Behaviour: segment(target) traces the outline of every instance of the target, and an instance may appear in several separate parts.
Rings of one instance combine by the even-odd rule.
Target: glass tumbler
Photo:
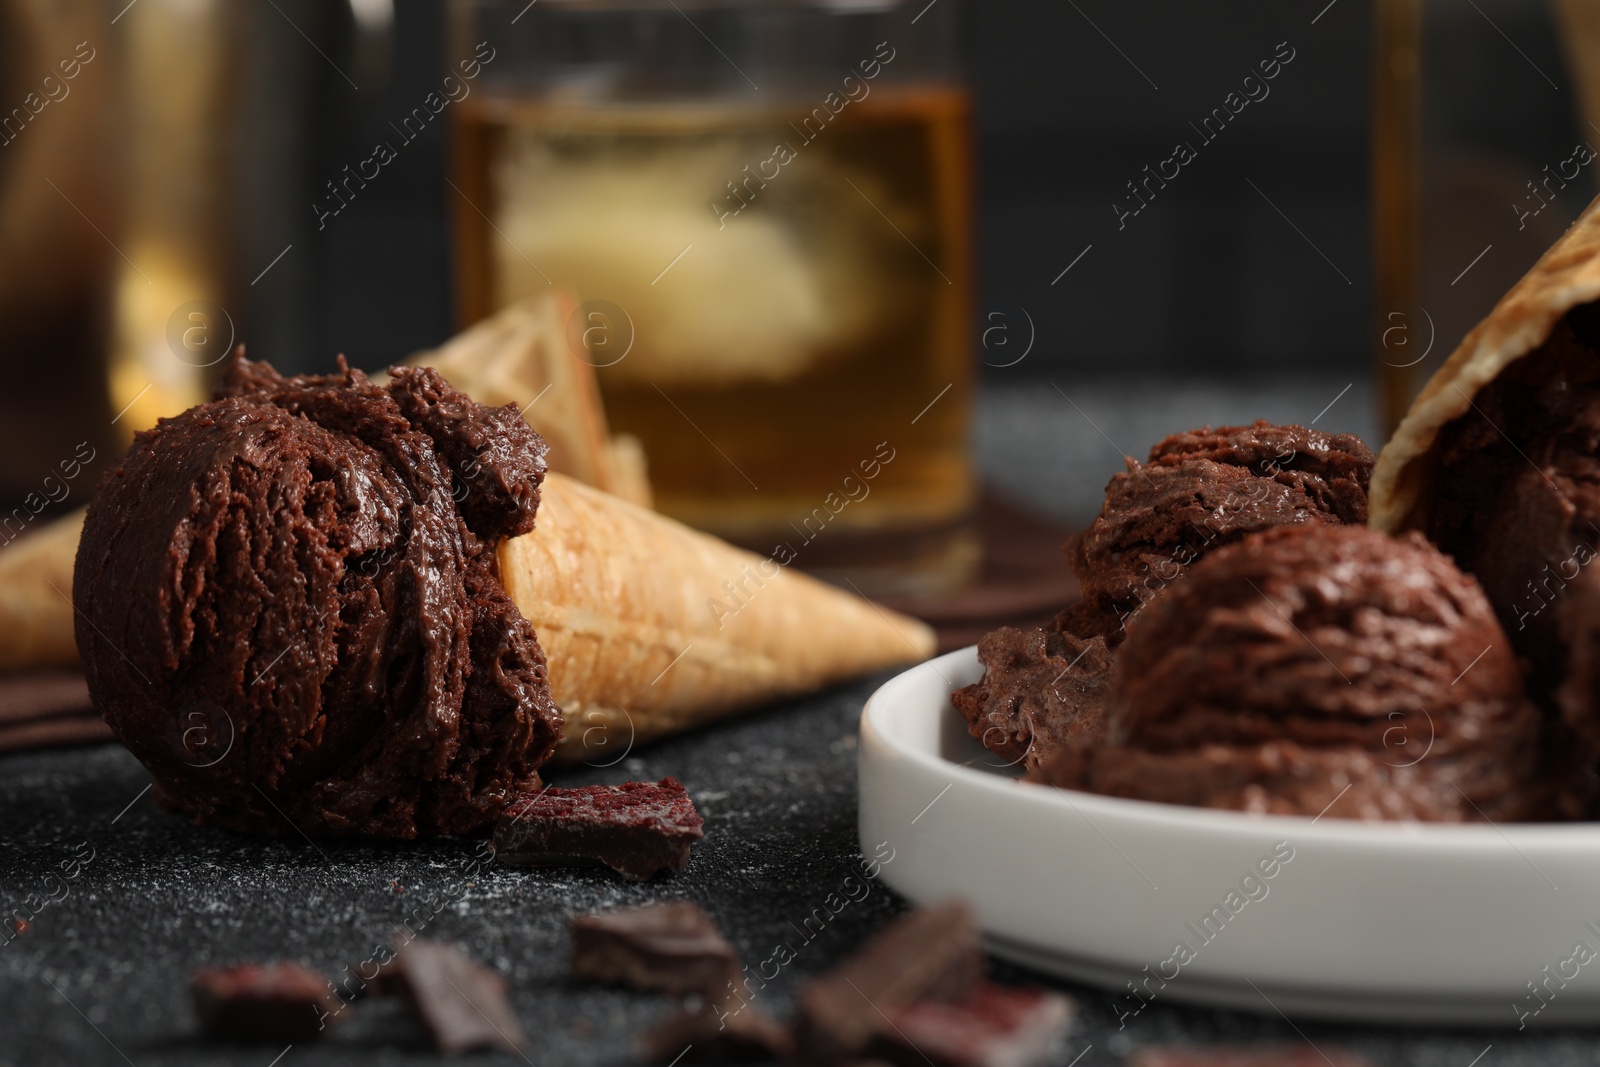
[[[660,510],[774,558],[877,593],[915,594],[955,586],[975,570],[979,553],[971,522],[975,483],[970,459],[972,250],[971,103],[965,79],[959,1],[741,0],[454,0],[451,6],[450,61],[473,56],[480,67],[455,112],[451,173],[458,308],[463,326],[550,286],[571,289],[581,301],[567,332],[575,351],[594,365],[612,427],[642,441]]]

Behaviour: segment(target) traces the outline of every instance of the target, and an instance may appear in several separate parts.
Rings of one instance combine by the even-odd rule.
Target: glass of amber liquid
[[[969,440],[972,376],[971,106],[961,59],[962,15],[957,0],[538,0],[455,0],[451,8],[450,56],[488,55],[470,95],[453,106],[452,190],[458,309],[463,326],[551,286],[572,290],[581,302],[567,335],[595,367],[612,428],[642,441],[659,510],[767,555],[880,594],[932,592],[961,583],[978,564]]]

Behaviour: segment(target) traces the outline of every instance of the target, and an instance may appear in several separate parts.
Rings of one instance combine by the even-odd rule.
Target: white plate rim
[[[899,756],[1004,799],[1008,803],[1025,803],[1096,815],[1101,814],[1136,822],[1175,824],[1218,833],[1250,832],[1253,837],[1274,824],[1308,842],[1349,845],[1498,850],[1507,846],[1565,850],[1587,845],[1600,849],[1600,822],[1530,823],[1442,823],[1411,821],[1379,821],[1342,818],[1330,813],[1321,817],[1252,813],[1115,797],[1020,781],[960,764],[906,744],[881,722],[900,690],[915,684],[914,673],[929,671],[945,676],[940,666],[953,667],[976,656],[976,644],[924,661],[884,683],[866,702],[861,717],[862,744],[878,742]]]

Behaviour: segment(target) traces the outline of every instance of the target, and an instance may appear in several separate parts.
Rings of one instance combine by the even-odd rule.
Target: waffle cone
[[[26,534],[0,552],[0,671],[52,667],[74,667],[80,662],[74,636],[72,590],[74,558],[85,512],[81,509]]]
[[[558,759],[614,763],[634,744],[713,720],[740,708],[931,655],[935,638],[927,626],[557,474],[545,481],[535,532],[503,542],[499,557],[501,582],[533,627],[547,656],[552,694],[567,716]]]
[[[1389,532],[1426,528],[1439,461],[1435,446],[1441,429],[1470,410],[1477,394],[1510,366],[1544,346],[1565,314],[1580,305],[1600,300],[1600,201],[1598,197],[1465,338],[1426,384],[1378,458],[1369,489],[1370,526]]]

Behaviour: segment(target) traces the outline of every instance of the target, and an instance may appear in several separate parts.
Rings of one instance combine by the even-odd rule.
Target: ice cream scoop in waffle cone
[[[935,641],[928,627],[671,520],[553,473],[544,483],[536,530],[501,544],[499,559],[501,582],[535,630],[548,659],[552,694],[567,716],[557,759],[610,764],[635,744],[712,720],[731,711],[931,655]]]
[[[557,759],[609,763],[634,744],[692,727],[733,711],[932,654],[935,640],[926,626],[573,480],[552,472],[545,483],[535,531],[509,540],[500,547],[500,579],[536,632],[547,656],[553,696],[567,714]],[[71,575],[82,516],[80,512],[31,535],[0,555],[0,669],[73,664]]]

